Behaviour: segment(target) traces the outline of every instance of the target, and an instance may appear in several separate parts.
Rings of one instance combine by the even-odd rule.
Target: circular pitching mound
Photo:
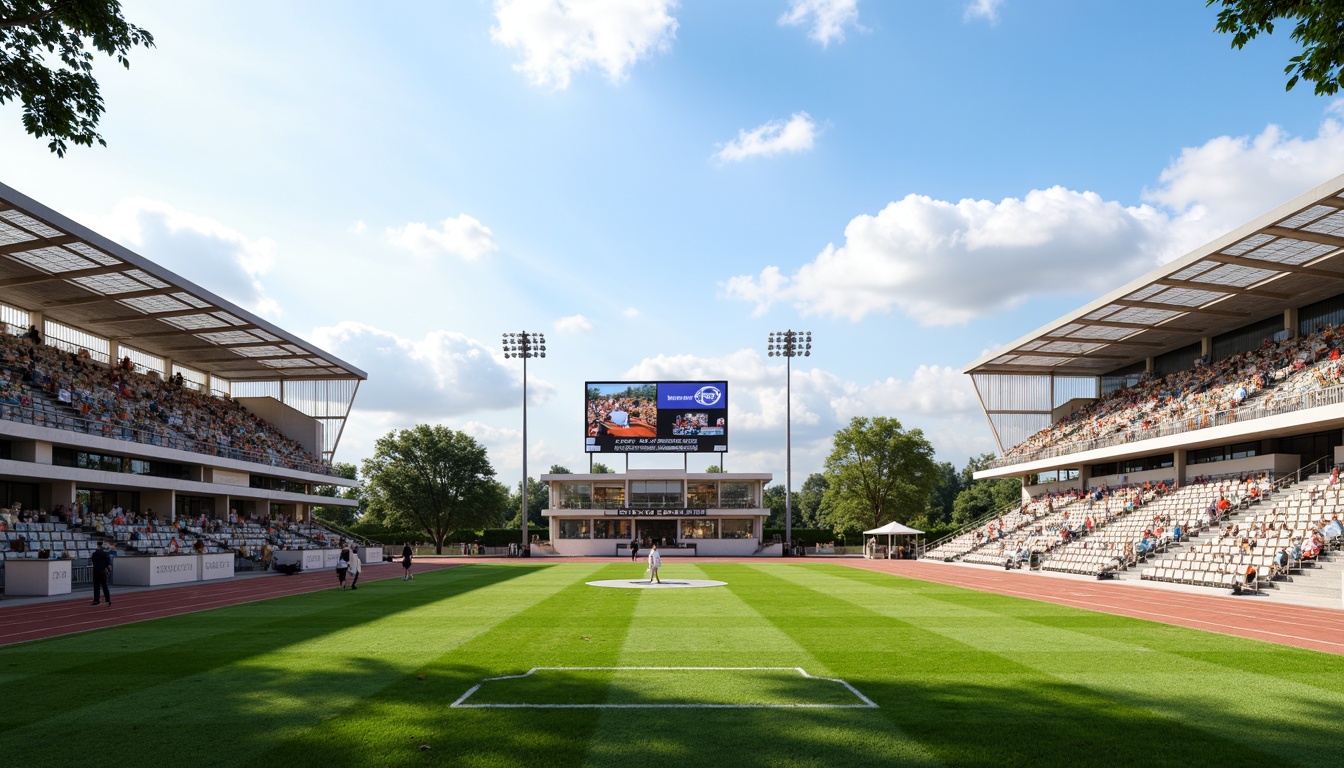
[[[635,589],[668,589],[714,587],[725,586],[726,582],[711,580],[689,579],[669,579],[658,582],[651,583],[645,579],[616,579],[586,582],[590,586],[610,588]]]

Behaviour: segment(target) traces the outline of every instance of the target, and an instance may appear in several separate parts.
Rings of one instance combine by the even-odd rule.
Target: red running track
[[[290,576],[276,575],[246,578],[220,582],[118,593],[114,586],[112,593],[113,605],[90,606],[91,586],[86,586],[69,599],[9,606],[0,601],[0,646],[246,603],[278,597],[307,593],[334,588],[334,571],[324,570]],[[366,566],[360,581],[369,582],[401,577],[403,570],[393,565]],[[413,566],[412,572],[417,574],[449,567],[457,563],[420,561]]]
[[[1344,610],[1272,603],[1259,598],[1178,592],[1113,581],[1096,582],[919,561],[895,561],[846,558],[786,561],[751,558],[696,558],[693,563],[728,562],[745,563],[780,562],[837,564],[932,582],[1238,636],[1336,654],[1344,654]],[[232,605],[332,588],[332,574],[327,570],[288,577],[274,576],[115,595],[115,607],[90,606],[84,594],[68,600],[16,606],[0,605],[0,646]],[[491,562],[473,557],[417,562],[412,572],[421,573],[470,562]],[[392,566],[374,566],[361,577],[366,582],[400,577],[401,570]],[[620,558],[549,558],[532,562],[623,562]]]
[[[1344,654],[1344,610],[1277,603],[1250,596],[1236,597],[1211,592],[1206,594],[1181,592],[1112,581],[1094,581],[1051,577],[1017,571],[1003,571],[921,561],[902,561],[845,559],[844,565],[932,582],[1131,617],[1336,654]]]

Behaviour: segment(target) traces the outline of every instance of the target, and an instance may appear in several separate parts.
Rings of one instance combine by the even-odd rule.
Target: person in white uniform
[[[661,583],[658,573],[661,563],[661,557],[656,543],[654,542],[648,556],[649,583]]]

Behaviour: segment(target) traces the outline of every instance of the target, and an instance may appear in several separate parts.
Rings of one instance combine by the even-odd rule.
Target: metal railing
[[[172,434],[89,419],[70,413],[66,413],[54,406],[44,407],[7,403],[0,403],[0,420],[15,422],[79,433],[200,454],[331,476],[335,476],[334,470],[326,464],[287,459],[271,454],[245,450],[230,446],[196,440]]]
[[[1070,442],[1044,448],[1028,454],[1001,457],[990,462],[988,467],[994,469],[1129,443],[1236,423],[1308,409],[1344,403],[1344,386],[1337,385],[1329,388],[1279,399],[1274,404],[1235,408],[1183,418],[1167,425],[1148,428],[1133,428],[1090,440]]]

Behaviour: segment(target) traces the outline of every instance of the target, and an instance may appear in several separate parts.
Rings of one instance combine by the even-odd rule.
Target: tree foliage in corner
[[[933,448],[919,429],[904,430],[897,419],[879,416],[874,418],[854,417],[847,426],[835,432],[832,452],[825,461],[824,474],[827,481],[825,513],[828,522],[838,532],[870,529],[891,521],[905,522],[924,513],[929,496],[939,479]]]
[[[1289,20],[1297,22],[1290,37],[1304,48],[1302,52],[1291,58],[1284,71],[1289,77],[1285,90],[1291,90],[1301,79],[1313,83],[1316,95],[1335,95],[1344,84],[1344,0],[1207,0],[1207,6],[1221,5],[1215,30],[1232,35],[1232,47],[1240,49],[1261,33],[1273,34],[1275,20]]]
[[[362,469],[365,480],[364,490],[370,513],[386,524],[420,530],[433,542],[441,555],[444,541],[453,530],[479,528],[494,520],[504,501],[485,449],[470,436],[441,426],[418,425],[410,429],[391,432],[376,441],[373,456],[364,460]]]
[[[313,514],[324,522],[344,528],[348,528],[356,524],[364,513],[366,504],[362,492],[362,487],[357,485],[349,488],[333,485],[318,485],[313,490],[314,495],[357,500],[360,504],[356,507],[326,505],[314,507]],[[331,465],[336,475],[347,480],[357,481],[357,466],[347,462],[337,462]]]
[[[63,158],[70,142],[83,146],[107,145],[96,129],[104,108],[99,86],[92,73],[94,56],[91,48],[115,58],[122,66],[129,68],[128,52],[136,46],[154,47],[151,33],[124,20],[118,0],[0,0],[0,105],[19,99],[23,107],[22,121],[26,131],[37,138],[50,137],[49,149]],[[59,62],[47,60],[46,55],[53,55]]]
[[[989,480],[974,480],[974,473],[988,467],[995,457],[991,452],[970,459],[961,473],[961,491],[956,495],[951,521],[958,525],[967,525],[991,513],[1020,505],[1022,486],[1019,478],[1008,478]]]

